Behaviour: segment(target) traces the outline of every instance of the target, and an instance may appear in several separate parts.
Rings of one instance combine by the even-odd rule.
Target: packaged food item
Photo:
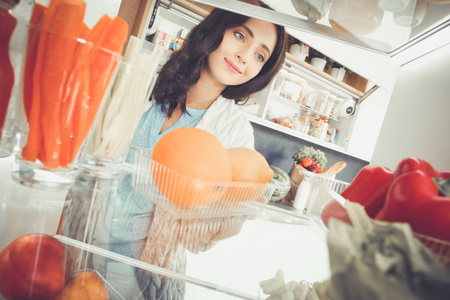
[[[280,91],[280,95],[289,99],[295,102],[297,102],[302,91],[306,84],[306,81],[300,77],[294,74],[290,73],[288,73],[285,77],[282,87]]]
[[[171,39],[171,35],[170,35],[165,32],[158,30],[157,30],[154,35],[152,41],[154,44],[163,46],[167,49],[169,46]]]
[[[325,126],[326,120],[326,118],[320,118],[318,115],[314,120],[311,125],[311,129],[309,133],[309,135],[320,139],[322,137],[322,133]]]
[[[188,33],[188,31],[184,29],[180,29],[182,30],[178,31],[177,36],[174,41],[170,44],[169,49],[169,50],[173,51],[177,51],[181,49],[183,46]]]

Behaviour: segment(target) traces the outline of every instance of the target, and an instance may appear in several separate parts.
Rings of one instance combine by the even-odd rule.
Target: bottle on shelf
[[[310,183],[309,178],[305,176],[305,177],[302,181],[298,187],[293,203],[293,207],[298,210],[304,210],[307,202],[310,191]]]

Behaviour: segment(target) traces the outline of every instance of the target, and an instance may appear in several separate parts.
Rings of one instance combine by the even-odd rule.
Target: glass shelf
[[[281,102],[284,104],[292,106],[295,109],[297,109],[298,114],[302,108],[310,112],[315,115],[318,115],[327,119],[334,120],[332,121],[340,122],[339,120],[335,118],[325,114],[321,113],[318,111],[308,106],[302,105],[301,103],[295,102],[289,99],[274,92],[272,92],[271,96],[271,100],[273,100]]]
[[[397,0],[382,1],[391,5],[400,2],[411,3],[404,9],[397,12],[380,9],[376,0],[361,0],[357,1],[351,0],[317,1],[303,0],[269,0],[263,1],[274,10],[269,10],[236,0],[193,0],[196,2],[236,12],[286,26],[290,28],[311,33],[333,39],[376,52],[392,55],[406,46],[414,44],[414,41],[420,40],[450,26],[450,4],[440,4],[430,3],[424,0],[396,1]],[[331,9],[322,7],[317,10],[323,13],[323,17],[315,22],[310,20],[295,9],[293,2],[300,2],[304,5],[311,3],[330,3]],[[419,24],[407,25],[407,21],[414,19],[421,20]],[[330,22],[330,18],[335,21]],[[372,23],[368,22],[371,18]]]

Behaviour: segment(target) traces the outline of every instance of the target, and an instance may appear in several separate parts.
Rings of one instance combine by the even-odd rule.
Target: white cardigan
[[[233,100],[227,99],[221,96],[219,96],[211,105],[207,110],[200,121],[195,127],[209,132],[218,138],[218,139],[224,146],[227,149],[234,147],[244,147],[254,149],[254,142],[253,127]],[[154,101],[150,101],[147,109],[153,105]]]
[[[219,96],[217,100],[212,103],[205,113],[203,117],[196,126],[197,128],[202,129],[211,133],[218,138],[225,148],[240,147],[244,147],[254,149],[254,142],[253,127],[233,100],[227,99],[221,96]]]

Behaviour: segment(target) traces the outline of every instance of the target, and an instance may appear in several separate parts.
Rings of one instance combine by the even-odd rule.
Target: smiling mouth
[[[229,69],[233,72],[238,74],[242,74],[241,70],[231,62],[225,58],[226,63]]]

